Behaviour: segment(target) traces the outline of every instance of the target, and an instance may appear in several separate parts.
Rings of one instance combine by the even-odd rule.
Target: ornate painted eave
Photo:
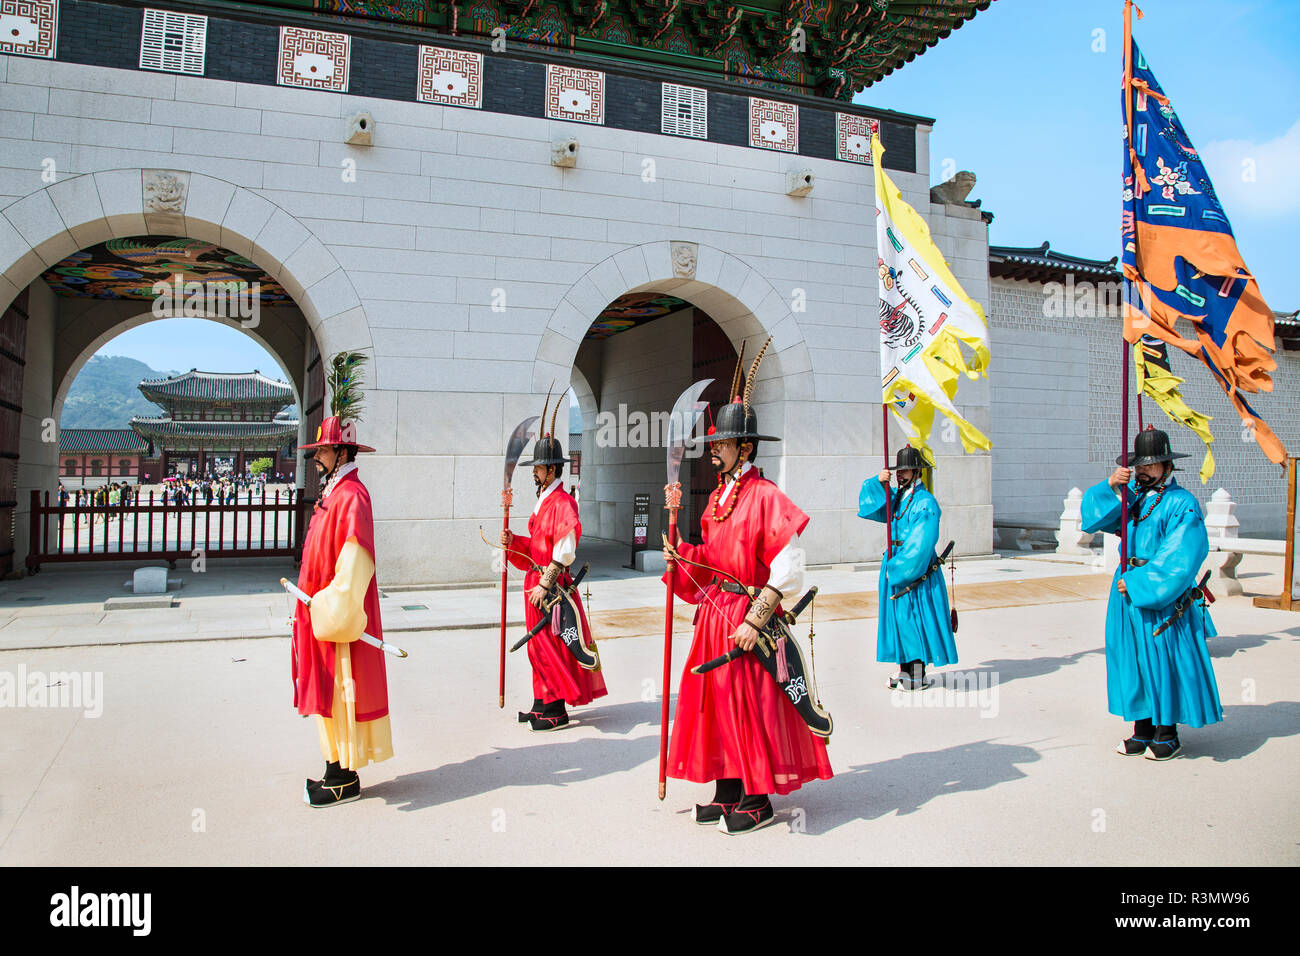
[[[491,41],[494,29],[503,28],[506,42],[594,56],[662,64],[673,69],[726,78],[742,84],[847,100],[930,49],[994,0],[748,0],[738,3],[721,0],[256,0],[252,5],[313,10],[328,17],[370,19],[415,26],[443,36]]]

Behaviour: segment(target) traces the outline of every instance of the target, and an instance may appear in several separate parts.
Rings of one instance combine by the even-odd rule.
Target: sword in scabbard
[[[1207,603],[1214,603],[1214,598],[1206,586],[1212,572],[1207,568],[1199,582],[1182,596],[1175,605],[1174,610],[1170,617],[1153,631],[1153,637],[1161,634],[1171,626],[1185,613],[1198,596]]]
[[[557,581],[543,601],[543,606],[541,610],[542,617],[525,635],[510,648],[511,653],[517,651],[535,637],[550,620],[550,613],[557,603],[562,600],[565,594],[575,594],[578,586],[588,572],[589,564],[585,563],[568,586],[561,586]]]
[[[693,383],[678,397],[670,416],[666,463],[665,506],[668,512],[667,544],[675,547],[677,536],[677,513],[681,504],[680,470],[687,442],[708,403],[699,398],[714,379],[706,379]],[[662,678],[658,797],[662,801],[666,796],[666,773],[669,701],[670,694],[674,591],[671,580],[666,587],[665,634]],[[673,559],[668,559],[667,566],[670,578],[673,571]]]
[[[514,471],[524,447],[531,436],[532,426],[538,420],[538,416],[530,416],[516,426],[507,444],[504,467],[504,481],[502,495],[503,517],[503,532],[509,531],[509,515],[512,502],[512,479]],[[499,662],[499,707],[504,709],[505,693],[506,621],[508,561],[503,557],[501,580],[500,639]]]
[[[904,588],[895,594],[890,596],[890,600],[895,600],[917,588],[937,569],[941,569],[944,562],[953,549],[955,542],[951,540],[944,550],[929,566],[923,574]]]
[[[409,657],[407,652],[396,645],[384,642],[363,631],[359,638],[362,642],[374,647],[394,657],[403,658]],[[288,593],[309,608],[313,599],[285,578],[281,578],[281,584]]]
[[[732,662],[747,652],[737,646],[725,654],[692,668],[692,673],[698,675],[703,674]],[[783,613],[781,619],[788,627],[796,622],[798,616],[815,597],[819,589],[815,586],[807,591],[791,609]]]

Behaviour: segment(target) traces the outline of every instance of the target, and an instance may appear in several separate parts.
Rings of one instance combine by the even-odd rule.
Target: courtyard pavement
[[[1223,724],[1182,731],[1184,755],[1165,764],[1112,753],[1127,727],[1106,712],[1103,630],[1107,576],[1079,563],[1019,557],[957,563],[960,664],[940,670],[936,688],[910,696],[884,688],[891,667],[875,662],[874,568],[810,569],[805,580],[822,588],[815,612],[817,690],[836,723],[828,751],[836,776],[775,799],[777,822],[759,833],[734,838],[690,822],[689,807],[712,792],[705,785],[669,780],[667,801],[655,799],[664,593],[656,578],[605,565],[590,583],[609,696],[575,712],[570,728],[538,735],[515,722],[515,711],[532,699],[524,653],[508,658],[506,710],[497,707],[497,592],[491,588],[385,592],[384,625],[411,654],[387,664],[396,757],[362,771],[363,800],[317,812],[302,804],[302,778],[321,772],[315,726],[292,711],[286,602],[275,583],[289,568],[272,562],[188,572],[175,609],[102,611],[104,597],[124,594],[125,570],[59,568],[0,587],[0,674],[21,675],[49,695],[100,687],[71,705],[0,707],[0,865],[645,864],[855,864],[1296,865],[1300,782],[1300,614],[1253,608],[1248,595],[1278,593],[1277,560],[1247,558],[1240,571],[1248,596],[1219,599],[1212,610],[1220,635],[1209,643],[1225,712]],[[673,650],[674,689],[689,647],[690,617],[679,615]],[[807,621],[795,629],[808,656]],[[521,612],[521,595],[511,593],[512,616]]]

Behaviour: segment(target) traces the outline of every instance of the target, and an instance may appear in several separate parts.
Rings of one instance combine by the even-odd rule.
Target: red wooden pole
[[[892,496],[890,487],[887,482],[885,487],[886,501],[886,558],[892,557]],[[888,403],[882,403],[882,443],[884,463],[884,468],[889,469],[888,417]]]
[[[1138,160],[1132,149],[1133,117],[1132,74],[1132,45],[1131,22],[1132,0],[1126,0],[1124,11],[1124,87],[1126,130],[1126,146],[1130,151],[1134,168],[1133,193],[1138,197],[1139,173],[1136,167]],[[1121,454],[1121,467],[1128,468],[1128,453],[1129,365],[1129,347],[1123,333],[1129,305],[1126,301],[1121,319],[1122,371]],[[1127,531],[1128,519],[1128,495],[1127,486],[1120,488],[1121,506],[1120,551],[1120,574],[1127,570],[1128,559]]]
[[[502,552],[500,631],[499,662],[499,708],[504,708],[506,641],[506,620],[507,608],[508,564],[507,552]],[[503,493],[503,531],[508,531],[510,506],[512,489],[508,488]]]
[[[671,664],[674,594],[671,580],[666,589],[665,624],[665,636],[661,698],[661,721],[659,763],[658,798],[662,801],[666,796],[666,768],[668,737],[668,718],[671,677]],[[677,540],[677,508],[669,506],[669,518],[668,541],[676,547]],[[673,569],[673,562],[669,560],[666,565],[671,576]]]

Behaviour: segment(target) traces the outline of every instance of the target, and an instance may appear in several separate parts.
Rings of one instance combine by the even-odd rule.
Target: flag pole
[[[892,498],[890,486],[887,482],[885,486],[886,502],[886,559],[892,557]],[[889,469],[888,416],[888,402],[882,402],[882,445],[885,470]]]
[[[1124,89],[1126,120],[1126,145],[1133,160],[1134,195],[1136,199],[1138,186],[1137,159],[1132,146],[1133,123],[1132,108],[1132,58],[1131,15],[1133,0],[1125,0],[1124,15]],[[1121,315],[1122,373],[1121,450],[1121,467],[1128,468],[1129,351],[1124,329],[1130,305],[1126,299]],[[1120,574],[1127,570],[1128,560],[1127,528],[1128,524],[1128,495],[1127,485],[1120,489],[1121,505],[1120,548]],[[1136,243],[1136,222],[1134,223],[1134,234]]]

